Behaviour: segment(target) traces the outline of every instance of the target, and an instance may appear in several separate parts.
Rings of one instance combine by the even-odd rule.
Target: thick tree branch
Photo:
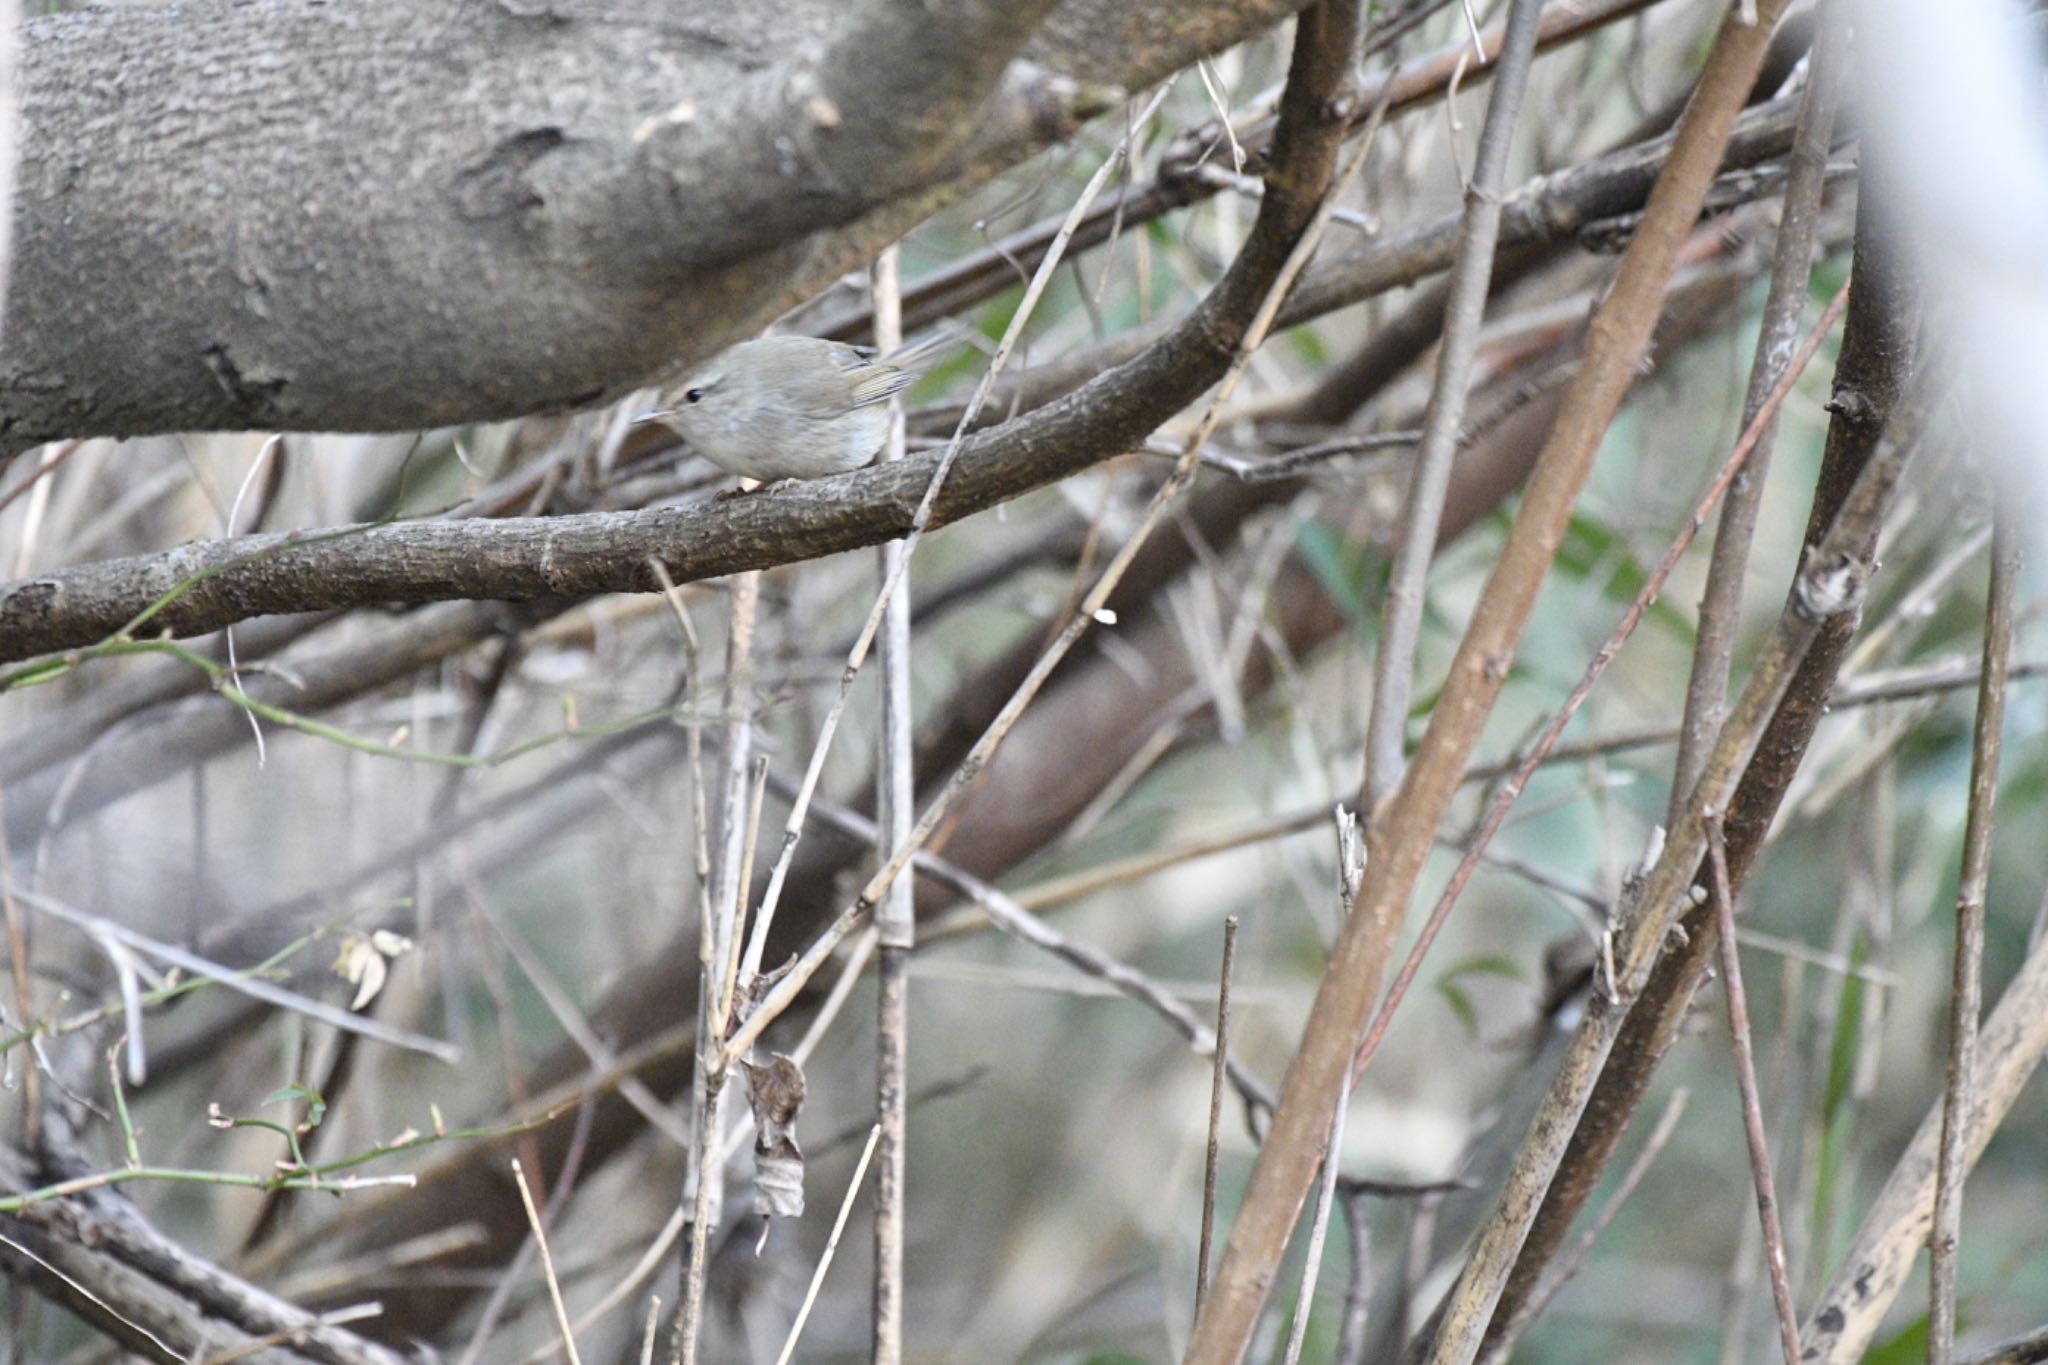
[[[646,215],[640,226],[654,243],[690,242],[692,269],[709,268],[835,226],[950,177],[983,115],[990,116],[990,142],[1029,149],[1072,131],[1068,120],[1056,116],[1041,130],[1039,117],[1074,99],[1074,86],[1030,63],[1009,64],[1054,0],[1007,4],[978,0],[934,6],[915,0],[877,0],[857,10],[817,51],[801,50],[713,102],[686,97],[635,129],[639,160],[652,184],[633,206]]]
[[[55,437],[220,429],[391,430],[513,416],[620,396],[664,369],[714,349],[833,279],[863,242],[853,219],[899,231],[1102,107],[1101,86],[1137,87],[1268,26],[1295,7],[1287,0],[1241,5],[1066,0],[1074,19],[1099,5],[1135,34],[1121,51],[1075,50],[1062,28],[1034,31],[1050,0],[1020,5],[811,0],[621,0],[601,6],[432,0],[408,4],[193,1],[181,4],[82,11],[43,18],[25,27],[18,245],[0,361],[0,455]]]

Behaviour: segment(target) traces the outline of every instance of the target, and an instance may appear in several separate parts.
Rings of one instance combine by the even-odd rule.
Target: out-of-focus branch
[[[1943,1108],[1938,1102],[1929,1108],[1828,1281],[1810,1305],[1801,1328],[1802,1359],[1836,1365],[1861,1360],[1924,1248],[1931,1228]],[[1969,1102],[1964,1151],[1964,1168],[1973,1167],[2048,1049],[2048,940],[2036,943],[1986,1021],[1978,1039],[1977,1065]]]
[[[125,1200],[110,1190],[100,1189],[28,1207],[0,1218],[0,1268],[64,1306],[125,1349],[144,1359],[177,1362],[238,1350],[253,1352],[245,1358],[286,1365],[290,1362],[324,1362],[328,1365],[403,1365],[405,1357],[291,1305],[205,1261],[151,1227]],[[45,1182],[29,1160],[10,1148],[0,1149],[0,1173],[9,1189],[27,1189]]]
[[[1992,559],[1961,871],[1958,886],[1946,1073],[1930,1250],[1929,1365],[1948,1365],[1953,1358],[1956,1321],[1957,1267],[1967,1140],[1981,1010],[1985,899],[1990,878],[1992,842],[2014,622],[2014,585],[2020,567],[2011,509],[2002,505],[1995,510]]]

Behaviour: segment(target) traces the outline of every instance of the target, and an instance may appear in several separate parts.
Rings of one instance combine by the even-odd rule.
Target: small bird
[[[733,346],[660,392],[659,406],[635,419],[659,421],[686,439],[698,453],[730,472],[768,484],[816,478],[859,468],[872,461],[888,434],[888,400],[918,379],[917,365],[942,338],[924,341],[880,359],[866,348],[810,337],[772,336]]]

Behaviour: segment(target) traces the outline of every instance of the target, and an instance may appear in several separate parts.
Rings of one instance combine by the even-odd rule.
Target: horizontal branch
[[[462,599],[530,600],[661,589],[651,561],[660,559],[675,582],[694,581],[879,543],[904,533],[938,457],[931,453],[901,462],[756,496],[677,508],[546,517],[384,523],[319,531],[264,534],[190,543],[165,552],[60,569],[0,590],[0,660],[98,643],[134,626],[136,636],[200,634],[254,616],[293,611]],[[1007,430],[980,439],[962,460],[935,510],[938,525],[1073,472],[1072,457],[1048,460],[1028,434]],[[1078,463],[1097,458],[1090,447]]]

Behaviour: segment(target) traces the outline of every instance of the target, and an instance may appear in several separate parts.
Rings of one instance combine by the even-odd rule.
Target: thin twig
[[[1790,1287],[1784,1241],[1754,1063],[1749,1015],[1741,972],[1731,888],[1720,813],[1710,811],[1702,816],[1707,841],[1714,907],[1719,927],[1718,943],[1729,1015],[1730,1041],[1766,1259],[1780,1330],[1780,1339],[1786,1365],[1799,1365],[1798,1324]]]
[[[1208,447],[1200,454],[1203,466],[1224,472],[1241,482],[1255,484],[1295,478],[1310,468],[1352,455],[1412,448],[1421,438],[1420,430],[1399,430],[1342,436],[1268,456],[1252,456]],[[1178,449],[1148,442],[1147,453],[1177,456]],[[1378,462],[1368,462],[1367,468],[1379,468]],[[1470,433],[1460,433],[1462,442]]]
[[[815,1301],[846,1225],[856,1196],[876,1147],[879,1131],[878,1125],[871,1133],[853,1172],[825,1248],[815,1269],[798,1314],[778,1355],[776,1365],[788,1365]]]
[[[898,1365],[903,1351],[905,1192],[907,1172],[908,960],[915,938],[913,879],[901,879],[875,906],[874,921],[878,944],[877,977],[876,1105],[880,1160],[875,1191],[872,1353],[876,1365]],[[914,818],[913,720],[911,690],[912,627],[909,588],[902,568],[909,544],[891,541],[878,548],[878,569],[887,595],[879,641],[881,708],[877,762],[877,861],[908,834]],[[902,344],[899,252],[892,245],[877,258],[872,276],[876,343],[886,354]],[[880,459],[893,460],[903,456],[904,427],[900,400],[892,399],[892,422]]]
[[[1406,492],[1373,667],[1373,686],[1364,749],[1364,770],[1359,807],[1368,817],[1398,785],[1427,573],[1434,554],[1452,464],[1472,382],[1498,238],[1507,161],[1535,48],[1542,0],[1513,0],[1471,179],[1466,188],[1459,243],[1450,277],[1435,381],[1425,413],[1422,436]]]
[[[341,1030],[453,1064],[462,1060],[462,1053],[449,1043],[385,1024],[377,1020],[296,993],[137,932],[115,922],[86,913],[52,897],[36,893],[7,879],[13,895],[22,903],[71,924],[91,934],[200,975],[224,987],[285,1010],[307,1016]]]
[[[195,1358],[195,1365],[226,1365],[258,1355],[275,1346],[294,1344],[315,1331],[379,1317],[384,1312],[381,1303],[371,1301],[322,1312],[306,1323],[274,1330],[252,1338],[231,1349]]]
[[[1963,1359],[1959,1365],[2035,1365],[2048,1360],[2048,1324],[2004,1341],[1992,1347]]]
[[[1215,1031],[1216,1042],[1207,1126],[1195,1309],[1198,1314],[1208,1283],[1214,1228],[1215,1203],[1220,1155],[1220,1128],[1223,1095],[1226,1081],[1230,1015],[1229,1011],[1238,917],[1226,916],[1217,999]]]
[[[734,933],[729,950],[724,954],[722,983],[714,998],[724,1003],[720,1013],[721,1019],[728,1020],[738,986],[741,967],[741,956],[736,935],[741,918],[741,909],[747,889],[751,887],[769,763],[766,755],[755,755],[752,760],[744,842],[741,853],[738,886],[741,890],[740,903],[735,905],[733,915]]]
[[[683,1298],[673,1331],[670,1358],[679,1365],[691,1365],[698,1357],[704,1289],[708,1274],[709,1228],[717,1202],[712,1193],[719,1179],[712,1169],[723,1165],[718,1159],[719,1102],[723,1089],[724,1069],[714,1069],[708,1048],[700,1047],[698,1054],[704,1078],[697,1091],[700,1102],[692,1140],[694,1187],[690,1199],[690,1235],[682,1272]]]
[[[1820,32],[1810,63],[1809,83],[1803,95],[1761,328],[1745,394],[1743,425],[1753,422],[1787,362],[1807,293],[1847,43],[1847,0],[1823,0]],[[1750,548],[1775,437],[1775,420],[1760,433],[1755,450],[1724,503],[1698,612],[1696,641],[1686,696],[1681,741],[1672,783],[1670,824],[1676,817],[1676,806],[1689,794],[1724,711]]]
[[[719,844],[709,902],[701,904],[700,964],[705,970],[703,985],[708,1003],[706,1023],[713,1034],[723,1035],[735,1002],[724,990],[726,958],[736,952],[748,890],[743,878],[750,840],[748,801],[753,725],[753,641],[761,584],[760,571],[749,571],[733,578],[728,603],[727,664],[722,703],[726,768],[720,801]]]
[[[654,1351],[658,1335],[659,1310],[661,1301],[659,1295],[650,1295],[642,1337],[640,1357],[640,1365],[652,1365]]]
[[[457,1365],[477,1365],[484,1357],[499,1320],[511,1302],[517,1285],[538,1248],[537,1240],[530,1236],[521,1242],[518,1250],[500,1274]],[[539,1219],[543,1226],[554,1225],[575,1190],[595,1117],[595,1106],[586,1102],[577,1105],[576,1123],[568,1151],[558,1169]],[[551,1358],[582,1324],[571,1324],[540,1352]],[[530,1158],[536,1164],[545,1158],[529,1146]]]
[[[15,1239],[0,1234],[0,1245],[33,1262],[134,1336],[137,1341],[146,1341],[158,1348],[166,1359],[179,1360],[182,1354],[142,1324],[126,1316],[89,1286]]]
[[[88,443],[83,439],[49,444],[44,447],[42,456],[35,466],[20,482],[0,496],[0,512],[4,510]]]
[[[649,562],[678,626],[687,699],[680,721],[686,734],[686,763],[692,824],[693,869],[699,896],[709,899],[710,887],[710,855],[702,760],[702,719],[706,712],[697,635],[679,587],[675,584],[665,563],[655,556]]]
[[[572,1334],[544,1226],[520,1162],[515,1158],[511,1163],[511,1168],[542,1265],[552,1308],[561,1337],[561,1346],[572,1365],[580,1365],[580,1357]]]
[[[2019,556],[2009,504],[1994,497],[1992,568],[1983,647],[1982,678],[1973,741],[1967,817],[1956,909],[1955,941],[1942,1128],[1932,1230],[1927,1358],[1931,1365],[1949,1365],[1953,1358],[1957,1286],[1956,1260],[1960,1229],[1969,1095],[1973,1094],[1976,1046],[1981,1012],[1984,903],[1989,876],[2002,731],[2013,629],[2013,599]]]
[[[24,1035],[31,1036],[41,1028],[36,1018],[30,984],[31,973],[30,940],[15,900],[11,877],[0,876],[0,925],[4,925],[5,940],[16,1007]],[[41,1126],[42,1079],[39,1067],[27,1065],[23,1082],[21,1140],[27,1150],[37,1150]],[[6,835],[6,808],[4,789],[0,789],[0,869],[13,865]],[[12,1057],[3,1062],[5,1080],[12,1085]]]
[[[1301,1283],[1297,1294],[1294,1318],[1283,1358],[1284,1365],[1299,1365],[1324,1249],[1329,1221],[1338,1181],[1339,1159],[1351,1088],[1348,1075],[1340,1092],[1325,1150],[1322,1179],[1306,1248]]]
[[[733,579],[728,605],[727,662],[723,704],[725,728],[725,764],[718,857],[709,894],[699,899],[698,1041],[692,1099],[690,1246],[683,1261],[681,1292],[670,1348],[674,1365],[693,1365],[698,1357],[712,1224],[718,1220],[722,1205],[724,1168],[719,1142],[726,1077],[744,1049],[728,1053],[723,1046],[735,1003],[724,991],[735,972],[728,966],[741,952],[741,915],[748,889],[741,874],[751,836],[747,819],[752,721],[753,636],[760,589],[760,572],[752,570]]]

